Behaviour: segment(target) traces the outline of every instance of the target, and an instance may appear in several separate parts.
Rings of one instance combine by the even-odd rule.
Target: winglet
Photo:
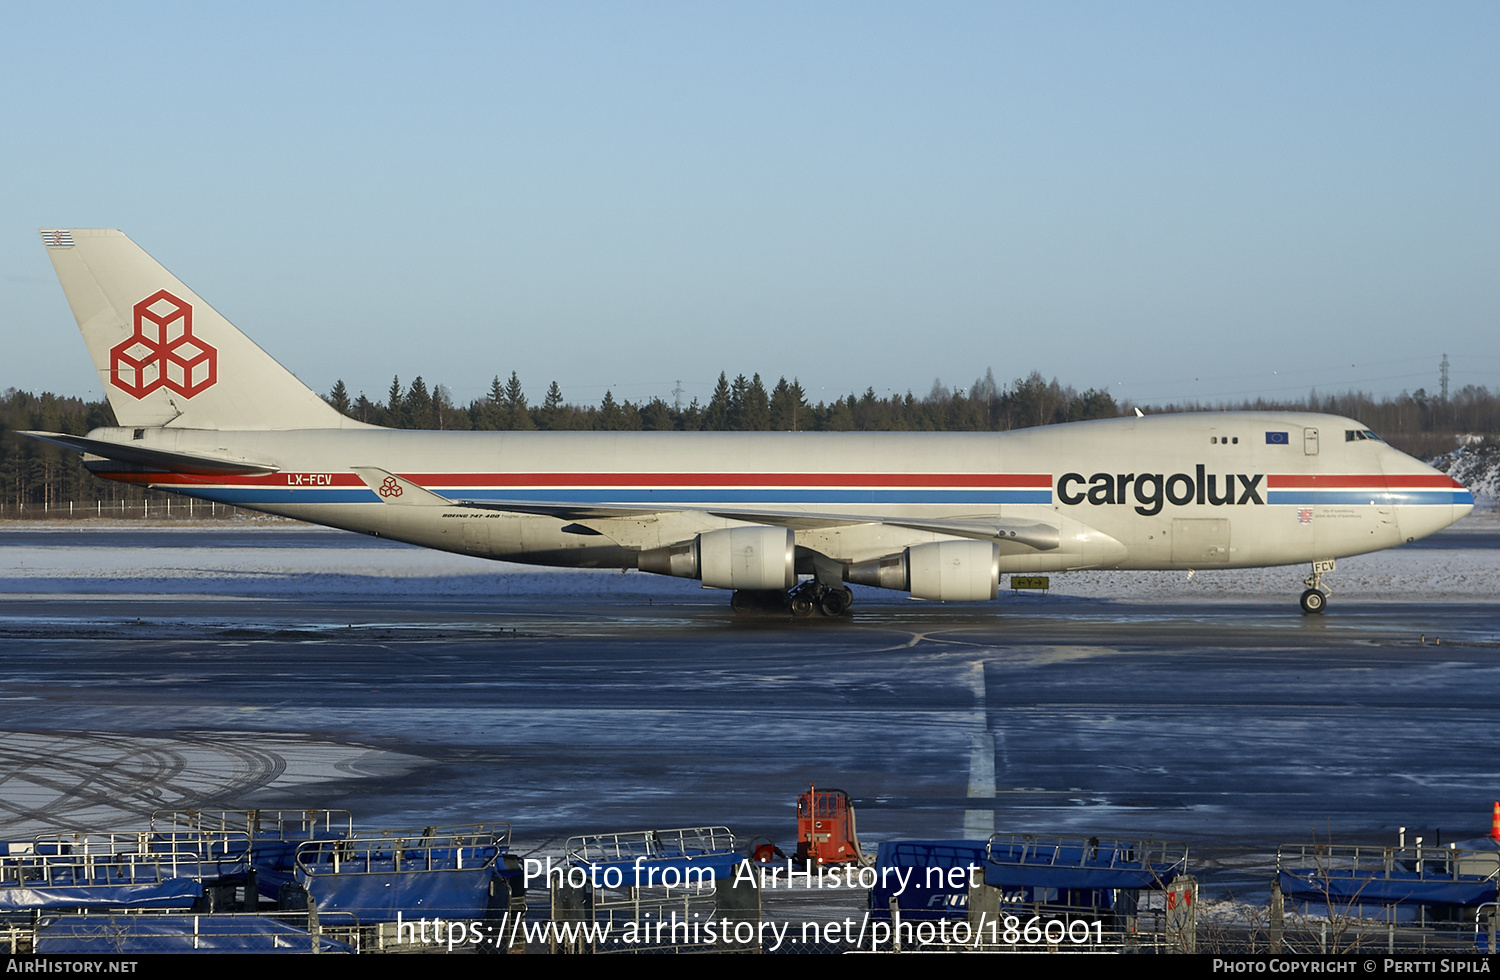
[[[351,468],[383,502],[396,505],[437,506],[453,506],[455,502],[385,470],[375,467],[357,466]]]

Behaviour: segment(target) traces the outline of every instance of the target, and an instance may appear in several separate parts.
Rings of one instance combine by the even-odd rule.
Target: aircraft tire
[[[805,595],[797,595],[791,598],[789,605],[790,611],[793,616],[797,618],[805,618],[812,615],[814,608],[814,604],[811,598]]]
[[[851,595],[846,589],[827,589],[819,598],[819,609],[826,616],[839,616],[847,611]]]
[[[1320,614],[1324,612],[1327,602],[1327,596],[1318,589],[1308,589],[1301,595],[1300,604],[1304,614]]]

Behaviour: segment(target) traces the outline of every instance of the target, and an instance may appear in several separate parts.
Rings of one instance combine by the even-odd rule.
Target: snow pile
[[[1431,459],[1428,463],[1463,484],[1474,494],[1477,509],[1494,510],[1500,502],[1500,446],[1486,440],[1464,446],[1456,450]]]

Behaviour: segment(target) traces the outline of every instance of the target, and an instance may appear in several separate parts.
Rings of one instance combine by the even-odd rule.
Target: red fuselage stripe
[[[846,474],[708,473],[541,473],[437,474],[407,473],[398,475],[425,488],[476,487],[488,488],[521,487],[603,488],[618,487],[682,488],[687,487],[885,487],[938,489],[955,488],[1051,488],[1051,474]],[[131,482],[166,484],[271,487],[361,486],[364,482],[353,473],[310,474],[286,471],[267,475],[198,477],[184,474],[110,474]]]
[[[1370,474],[1366,475],[1268,475],[1267,484],[1270,489],[1362,489],[1463,488],[1460,484],[1443,474],[1407,475]]]

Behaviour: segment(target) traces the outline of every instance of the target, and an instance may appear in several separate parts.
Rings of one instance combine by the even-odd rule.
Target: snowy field
[[[17,522],[0,525],[0,593],[9,598],[73,595],[304,597],[312,595],[570,595],[623,601],[645,597],[657,601],[724,601],[724,593],[699,589],[690,581],[634,572],[547,569],[449,554],[291,522],[252,521],[190,524],[131,521]],[[1411,546],[1339,560],[1338,570],[1326,580],[1335,597],[1441,600],[1494,596],[1500,570],[1500,512],[1477,512],[1441,534]],[[1053,597],[1172,600],[1274,599],[1300,593],[1306,565],[1279,568],[1159,572],[1081,572],[1052,574]],[[856,587],[861,603],[905,602],[902,594]]]

